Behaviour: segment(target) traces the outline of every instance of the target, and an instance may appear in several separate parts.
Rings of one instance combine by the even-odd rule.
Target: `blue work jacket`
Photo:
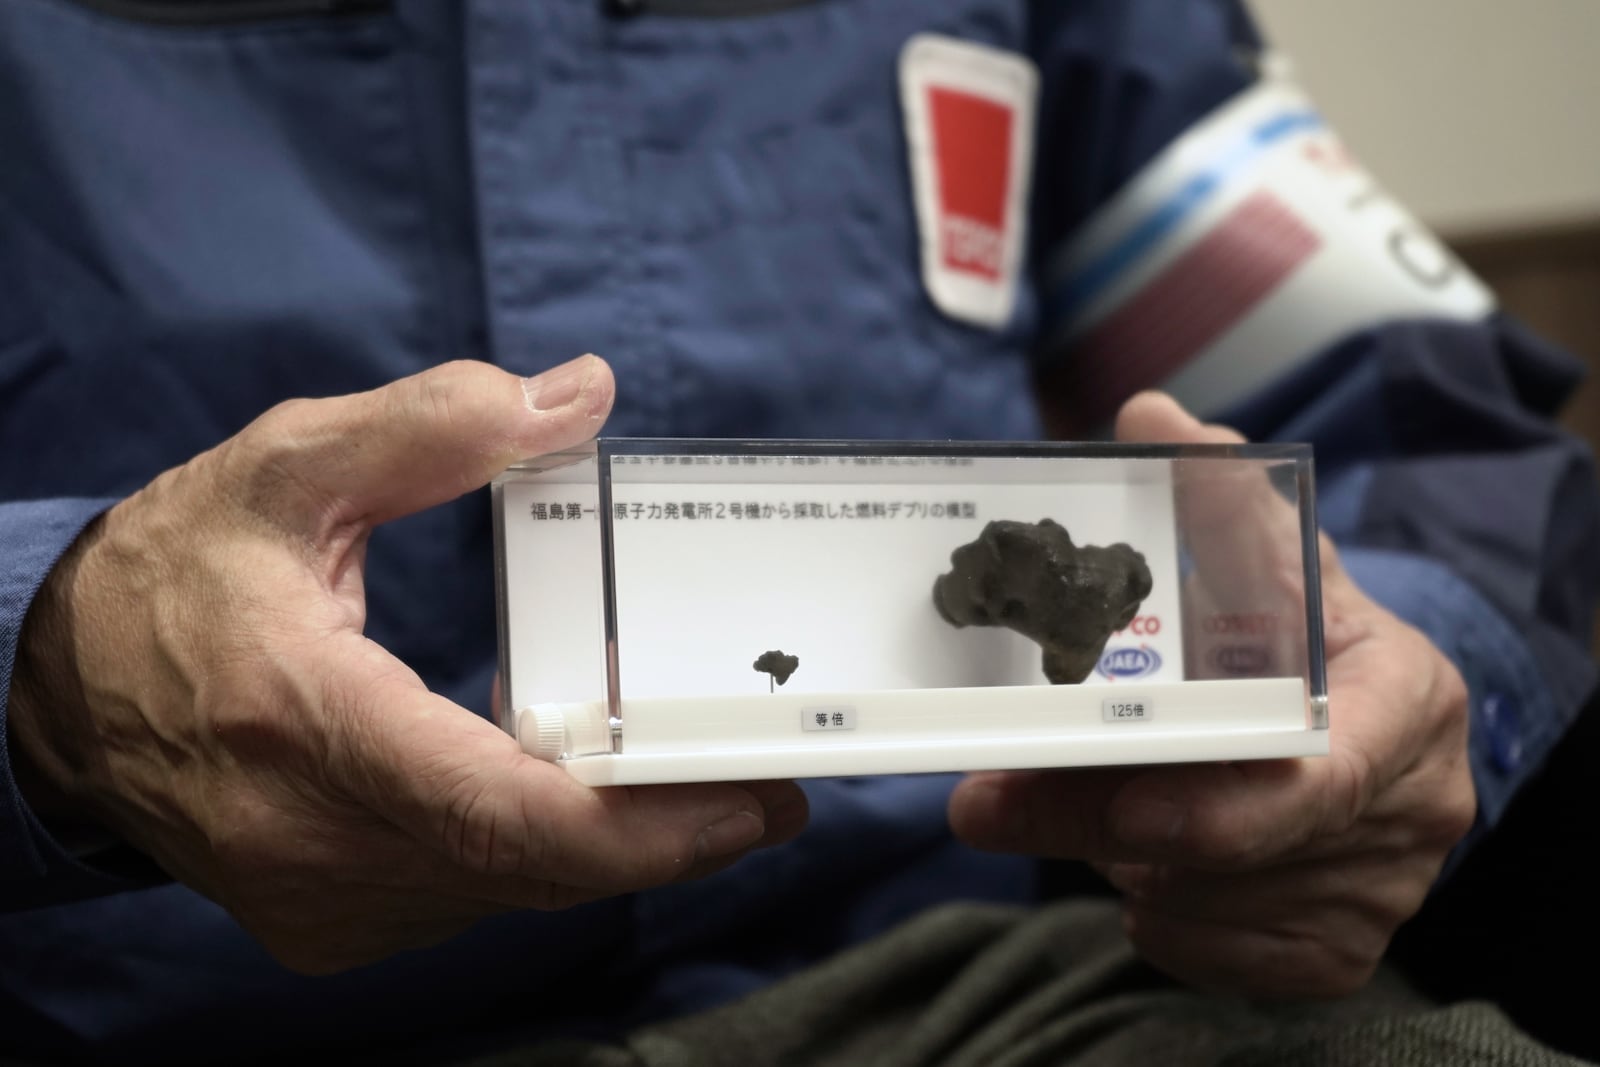
[[[1260,40],[1233,0],[778,0],[463,0],[5,0],[0,5],[0,701],[9,690],[18,632],[37,587],[85,523],[156,475],[226,438],[280,399],[363,391],[451,358],[478,358],[526,375],[591,350],[612,362],[620,391],[608,432],[633,435],[1028,439],[1043,434],[1033,383],[1075,353],[1047,347],[1051,310],[1038,268],[1162,148],[1254,80]],[[1035,889],[1028,860],[977,855],[952,844],[944,821],[945,777],[811,782],[812,829],[711,879],[580,908],[491,919],[450,944],[328,979],[297,977],[278,966],[220,909],[189,889],[75,857],[35,816],[0,757],[0,1049],[40,1056],[242,1061],[316,1043],[376,1048],[615,1028],[720,1002],[946,898],[1028,899]],[[1473,764],[1486,828],[1563,731],[1593,679],[1583,649],[1595,582],[1596,492],[1587,454],[1549,420],[1576,377],[1573,364],[1499,315],[1473,321],[1372,322],[1218,412],[1252,435],[1317,444],[1324,519],[1359,582],[1426,633],[1463,669],[1474,695]],[[919,31],[984,43],[1029,56],[1041,78],[1024,282],[1007,321],[991,328],[944,315],[925,292],[895,69],[902,47]],[[489,507],[477,494],[380,529],[368,551],[369,634],[463,706],[486,711],[495,650]]]

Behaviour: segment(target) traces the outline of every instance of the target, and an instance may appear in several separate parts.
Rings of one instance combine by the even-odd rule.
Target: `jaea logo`
[[[1159,670],[1162,662],[1158,653],[1149,647],[1142,646],[1109,648],[1104,652],[1097,665],[1096,672],[1111,680],[1129,680],[1147,677]]]

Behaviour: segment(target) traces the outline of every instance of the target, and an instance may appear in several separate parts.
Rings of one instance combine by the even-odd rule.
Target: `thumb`
[[[1130,398],[1119,411],[1115,425],[1116,440],[1133,443],[1183,443],[1242,444],[1246,439],[1231,428],[1201,423],[1171,396],[1157,391],[1144,391]]]
[[[1270,463],[1243,463],[1227,458],[1196,457],[1174,466],[1174,491],[1180,538],[1206,596],[1187,598],[1183,611],[1247,617],[1255,652],[1283,670],[1303,657],[1307,600],[1304,563],[1308,550],[1318,557],[1320,582],[1319,598],[1324,608],[1338,608],[1342,617],[1363,600],[1344,573],[1332,543],[1323,535],[1310,542],[1303,536],[1299,507],[1272,483]],[[1202,423],[1167,394],[1146,392],[1129,399],[1115,422],[1119,441],[1236,446],[1247,440],[1231,428]],[[1186,652],[1195,671],[1209,671],[1210,653],[1233,638],[1208,636],[1201,618],[1193,618]],[[1291,492],[1307,491],[1300,483]]]
[[[271,507],[279,518],[301,517],[309,528],[325,530],[351,524],[374,525],[445,502],[481,487],[514,461],[567,448],[594,437],[609,412],[614,395],[614,380],[604,360],[588,354],[526,380],[486,363],[458,360],[361,394],[279,405],[245,431],[235,461],[244,464],[243,476],[257,507]]]
[[[1242,569],[1241,578],[1262,573],[1264,567],[1278,564],[1298,569],[1301,547],[1297,511],[1274,489],[1263,466],[1207,456],[1190,458],[1174,465],[1174,486],[1181,537],[1201,572],[1212,577]],[[1125,403],[1116,420],[1116,439],[1127,442],[1232,446],[1245,444],[1245,438],[1230,428],[1202,423],[1166,393],[1144,391]],[[1246,582],[1244,589],[1254,588],[1255,582]]]
[[[1256,575],[1277,566],[1292,576],[1299,576],[1303,547],[1299,512],[1294,502],[1274,487],[1268,472],[1272,460],[1251,464],[1226,457],[1192,457],[1175,466],[1174,475],[1178,517],[1186,546],[1203,571],[1225,572],[1240,568]],[[1239,446],[1247,439],[1231,428],[1201,422],[1167,394],[1144,391],[1126,402],[1116,419],[1116,439],[1127,442]],[[1337,569],[1337,560],[1330,558],[1323,565]]]

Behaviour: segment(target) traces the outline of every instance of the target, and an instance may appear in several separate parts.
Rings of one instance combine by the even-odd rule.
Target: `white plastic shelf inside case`
[[[528,751],[595,785],[1306,756],[1328,751],[1310,449],[1303,446],[1147,446],[607,439],[514,466],[494,482],[505,726]]]

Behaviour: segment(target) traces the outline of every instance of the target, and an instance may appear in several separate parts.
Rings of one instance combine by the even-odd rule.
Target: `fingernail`
[[[591,355],[584,355],[529,378],[524,379],[522,383],[526,406],[532,411],[545,412],[565,407],[578,398],[594,372],[597,359]]]
[[[789,813],[802,808],[808,806],[808,799],[804,793],[797,789],[793,792],[782,795],[777,801],[764,809],[769,818],[776,815]]]
[[[766,808],[763,829],[763,840],[785,837],[791,832],[803,827],[809,816],[809,805],[804,793],[797,789],[792,795],[785,796],[776,803]]]
[[[957,833],[971,844],[981,848],[1003,849],[1021,846],[1026,833],[1025,813],[1022,806],[1006,787],[1002,775],[975,775],[960,785],[962,816]]]
[[[697,838],[695,848],[695,860],[702,860],[718,858],[750,847],[762,838],[764,831],[764,821],[753,812],[741,811],[722,819],[703,830]]]
[[[1115,835],[1124,843],[1138,847],[1159,849],[1170,845],[1181,835],[1186,819],[1186,811],[1182,806],[1165,801],[1149,800],[1131,804],[1115,817]]]
[[[1148,885],[1148,869],[1145,865],[1118,863],[1105,867],[1101,872],[1109,883],[1122,892],[1135,897],[1143,895]]]

